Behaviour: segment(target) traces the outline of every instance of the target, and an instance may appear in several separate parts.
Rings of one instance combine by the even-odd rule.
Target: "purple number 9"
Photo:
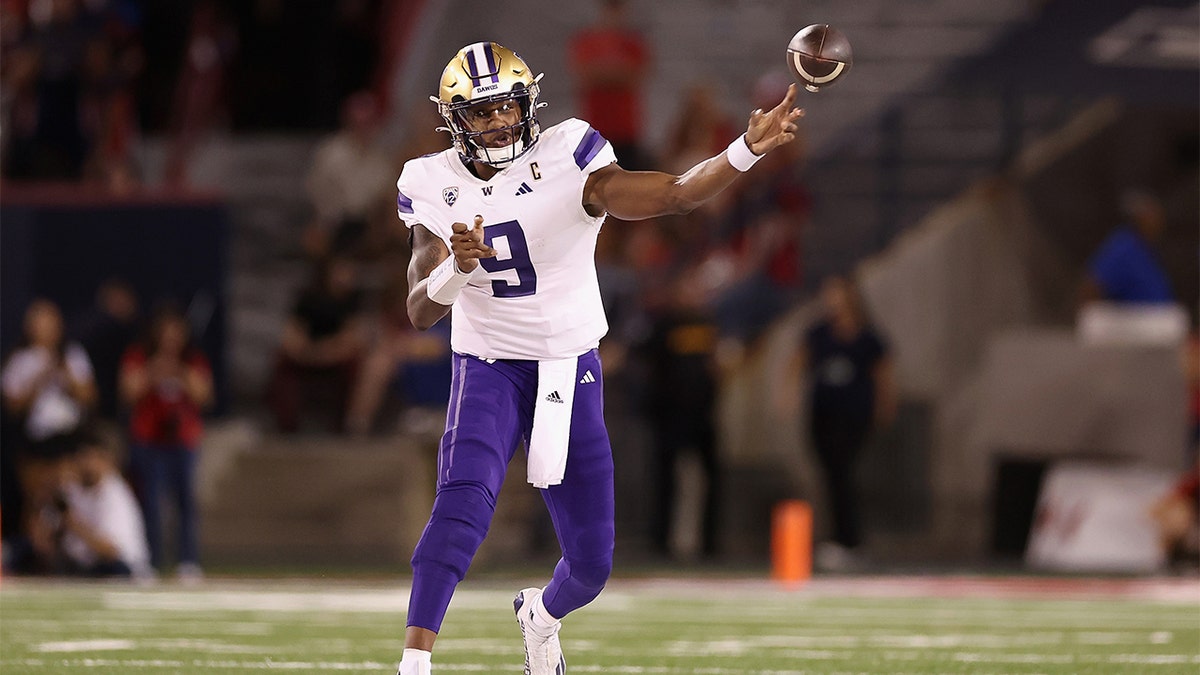
[[[507,238],[510,258],[480,258],[480,264],[487,272],[492,273],[515,270],[519,281],[515,284],[503,279],[492,280],[492,288],[494,297],[522,297],[532,295],[536,292],[537,278],[529,254],[528,245],[523,231],[517,221],[507,221],[485,226],[484,231],[484,243],[495,248],[494,240],[503,237]]]

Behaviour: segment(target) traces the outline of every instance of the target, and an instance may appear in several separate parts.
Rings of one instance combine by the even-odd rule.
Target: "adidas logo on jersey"
[[[530,188],[526,182],[522,182],[515,194],[518,196],[524,194],[529,193],[533,191],[531,187]]]
[[[545,400],[555,403],[564,403],[564,401],[556,390],[546,396]]]
[[[585,384],[592,383],[596,382],[596,379],[589,369],[587,370],[582,378],[579,382],[581,384]]]

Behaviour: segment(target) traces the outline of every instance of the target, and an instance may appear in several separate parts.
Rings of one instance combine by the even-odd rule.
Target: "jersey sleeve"
[[[584,121],[572,118],[562,122],[564,136],[572,150],[572,154],[575,164],[584,175],[589,175],[599,169],[616,162],[616,156],[610,143],[597,131]]]
[[[417,214],[413,198],[419,186],[416,174],[419,173],[414,163],[410,161],[405,163],[396,185],[397,189],[397,215],[409,229],[421,222]]]
[[[423,196],[429,190],[425,176],[426,172],[418,159],[406,162],[397,181],[397,214],[407,227],[411,228],[417,224],[423,224],[428,225],[431,221],[427,212],[427,206]]]
[[[419,224],[446,241],[451,235],[450,223],[438,212],[439,198],[444,199],[436,164],[436,155],[428,155],[407,161],[397,181],[397,214],[409,229]]]

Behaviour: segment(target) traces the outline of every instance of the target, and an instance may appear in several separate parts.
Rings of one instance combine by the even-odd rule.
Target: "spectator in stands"
[[[127,349],[137,340],[140,320],[139,300],[132,286],[124,279],[114,278],[102,283],[97,290],[93,306],[75,321],[73,332],[89,355],[94,369],[98,393],[97,414],[101,419],[116,423],[121,405],[118,384],[121,361]]]
[[[1104,241],[1088,263],[1088,271],[1081,293],[1083,302],[1102,300],[1120,303],[1169,303],[1175,300],[1163,263],[1154,247],[1160,239],[1166,223],[1163,205],[1156,197],[1146,191],[1132,190],[1122,195],[1121,206],[1126,223],[1118,228]]]
[[[15,179],[26,179],[34,177],[34,157],[36,153],[38,125],[38,81],[40,66],[39,55],[28,39],[30,23],[25,8],[6,2],[0,4],[0,114],[4,132],[0,136],[3,143],[3,177]]]
[[[202,0],[194,5],[187,42],[183,49],[184,62],[176,81],[171,114],[171,141],[165,166],[165,180],[171,186],[186,186],[189,180],[188,171],[193,153],[205,134],[229,112],[226,89],[229,67],[238,48],[237,32],[221,3],[211,0]]]
[[[365,435],[375,428],[379,411],[389,391],[396,391],[404,409],[401,426],[405,432],[418,433],[432,430],[440,432],[448,399],[452,366],[447,322],[440,322],[427,332],[416,331],[407,317],[405,306],[408,290],[406,278],[407,262],[398,262],[391,268],[398,271],[380,297],[375,340],[365,358],[352,396],[347,423],[348,432]]]
[[[872,430],[890,425],[894,419],[897,405],[891,359],[887,344],[870,321],[856,285],[848,278],[837,276],[825,280],[820,291],[825,315],[807,331],[798,359],[806,367],[810,380],[809,420],[812,445],[822,466],[834,523],[832,540],[821,544],[816,551],[816,564],[827,569],[840,569],[855,563],[855,552],[862,540],[860,505],[854,474],[857,461]]]
[[[379,204],[393,201],[395,169],[390,154],[381,148],[378,139],[382,118],[381,106],[372,93],[364,91],[351,95],[342,106],[342,128],[318,144],[306,182],[308,193],[315,212],[314,220],[304,235],[304,247],[315,259],[327,255],[364,255],[363,244],[371,233],[374,214],[379,211]]]
[[[191,330],[187,319],[177,307],[166,303],[154,312],[144,341],[131,347],[121,361],[120,390],[124,401],[131,409],[129,431],[132,465],[138,481],[152,563],[161,570],[165,567],[161,502],[169,497],[178,511],[178,552],[176,573],[184,581],[194,581],[200,577],[196,488],[196,466],[203,429],[202,410],[212,403],[214,394],[212,375],[208,359],[191,341]]]
[[[62,315],[57,305],[45,298],[32,302],[25,315],[25,336],[23,344],[9,359],[3,370],[2,380],[5,406],[24,420],[26,452],[32,457],[62,456],[73,452],[76,442],[75,435],[97,397],[93,369],[87,353],[79,344],[65,341]]]
[[[125,577],[148,580],[153,574],[142,513],[133,492],[120,473],[115,452],[98,434],[85,434],[78,454],[68,467],[63,485],[61,547],[69,573],[96,577]]]
[[[49,11],[30,16],[28,32],[8,56],[15,61],[14,67],[5,67],[5,76],[16,75],[19,104],[13,119],[13,137],[9,142],[5,174],[11,178],[42,180],[78,180],[81,176],[88,145],[81,123],[81,71],[87,46],[99,37],[94,22],[89,21],[78,0],[55,0],[42,5]]]
[[[284,327],[279,354],[267,394],[268,403],[278,428],[286,433],[298,431],[302,407],[319,398],[335,432],[344,430],[351,393],[366,346],[362,293],[357,284],[357,268],[355,262],[345,257],[333,257],[317,264],[313,282],[301,292]]]
[[[568,48],[570,64],[578,85],[580,117],[587,119],[600,134],[610,142],[622,167],[631,170],[650,169],[652,163],[646,155],[643,146],[642,93],[641,88],[650,66],[650,52],[643,38],[626,23],[626,0],[602,0],[601,15],[598,23],[573,35]]]
[[[139,172],[133,157],[139,132],[135,91],[145,60],[140,41],[140,12],[126,4],[118,10],[117,3],[108,3],[107,11],[98,19],[104,24],[104,39],[93,40],[86,48],[82,71],[81,104],[84,131],[89,141],[89,154],[85,166],[85,180],[113,194],[123,194],[135,189],[140,181]]]
[[[656,446],[653,469],[657,500],[651,527],[654,546],[663,554],[677,554],[675,525],[679,511],[677,500],[681,459],[695,458],[702,472],[703,494],[699,540],[699,552],[706,557],[717,554],[717,526],[721,474],[717,448],[715,417],[717,386],[715,357],[717,330],[708,305],[708,289],[702,278],[702,264],[696,262],[674,279],[668,304],[654,316],[647,357],[650,367],[649,384],[653,390],[648,399]]]
[[[23,343],[9,358],[0,375],[5,410],[21,425],[16,462],[20,488],[23,495],[22,516],[27,519],[35,517],[52,502],[62,458],[72,455],[77,449],[79,430],[97,397],[93,370],[86,352],[79,344],[65,341],[62,316],[57,304],[45,299],[38,299],[31,303],[25,314]]]
[[[132,87],[144,64],[140,38],[141,9],[131,2],[83,2],[76,0],[55,0],[35,3],[4,3],[2,10],[3,87],[5,138],[4,175],[11,178],[28,179],[73,180],[84,177],[108,188],[125,190],[136,183],[137,172],[132,159],[132,143],[136,136],[136,106]]]

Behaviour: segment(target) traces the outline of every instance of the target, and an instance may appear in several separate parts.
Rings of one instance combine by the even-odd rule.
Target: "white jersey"
[[[146,576],[150,571],[150,557],[142,514],[132,490],[119,474],[111,473],[104,476],[98,484],[89,488],[76,484],[67,485],[66,498],[73,514],[82,521],[87,527],[114,546],[117,551],[119,560],[127,564],[136,576]],[[99,561],[96,551],[82,538],[68,531],[63,540],[64,551],[76,562],[86,567],[94,566]]]
[[[69,394],[66,379],[60,374],[51,378],[34,391],[34,387],[45,372],[53,368],[57,357],[46,348],[39,346],[28,346],[13,353],[0,376],[0,384],[5,394],[11,397],[20,397],[33,394],[26,421],[26,433],[30,439],[38,441],[76,430],[86,411],[81,404]],[[94,379],[93,368],[86,351],[77,343],[68,343],[64,351],[63,362],[71,377],[80,381],[90,381]]]
[[[485,358],[542,360],[574,357],[596,347],[607,329],[594,262],[596,239],[605,215],[590,216],[582,206],[583,190],[588,175],[616,160],[610,144],[584,121],[569,119],[542,132],[534,148],[485,182],[470,172],[453,149],[407,161],[397,183],[399,216],[410,228],[419,223],[448,244],[455,221],[472,226],[474,215],[482,215],[485,242],[497,251],[496,257],[483,259],[452,308],[451,348],[456,352]]]

